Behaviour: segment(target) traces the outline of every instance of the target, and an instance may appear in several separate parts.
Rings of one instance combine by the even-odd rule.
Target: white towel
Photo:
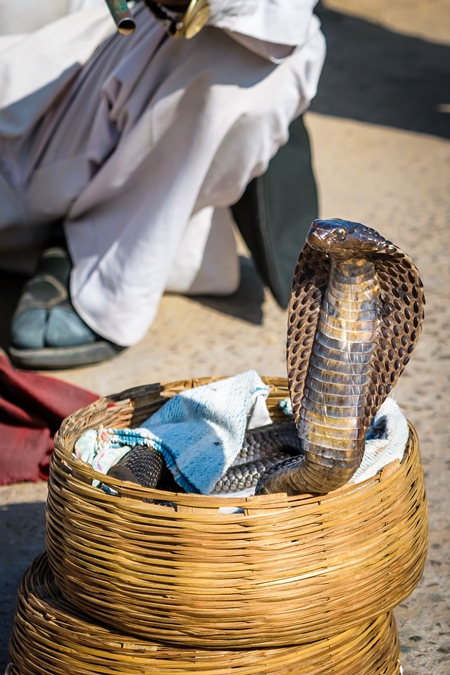
[[[266,403],[270,388],[263,383],[256,371],[250,370],[242,374],[188,390],[171,399],[143,424],[143,428],[148,429],[161,440],[164,458],[176,481],[189,492],[211,493],[216,483],[225,473],[241,450],[246,429],[271,423]]]
[[[76,443],[74,453],[81,459],[91,464],[94,469],[104,473],[135,445],[140,444],[154,447],[161,451],[167,464],[179,485],[189,492],[209,494],[233,462],[242,447],[245,430],[270,424],[271,420],[266,403],[270,388],[263,383],[256,371],[251,370],[241,374],[184,391],[171,399],[144,423],[141,429],[102,429],[86,431]]]
[[[409,435],[407,420],[396,402],[391,398],[387,398],[378,411],[367,434],[366,439],[364,455],[360,466],[352,478],[350,482],[358,483],[374,476],[386,465],[397,459],[402,461]]]

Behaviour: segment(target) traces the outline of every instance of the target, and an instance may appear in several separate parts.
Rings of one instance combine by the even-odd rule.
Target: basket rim
[[[386,465],[374,476],[358,483],[350,483],[323,495],[304,494],[292,496],[282,493],[244,497],[231,497],[190,493],[169,492],[116,479],[101,473],[72,453],[73,444],[81,434],[68,446],[66,438],[76,427],[76,420],[90,412],[97,414],[108,411],[125,412],[132,416],[138,398],[159,395],[161,400],[170,398],[180,392],[198,386],[223,379],[228,376],[208,377],[187,379],[162,384],[158,382],[125,389],[120,392],[101,397],[87,406],[76,411],[64,419],[55,435],[50,471],[51,478],[53,463],[59,463],[68,474],[86,483],[86,489],[94,490],[96,495],[100,493],[105,500],[130,499],[134,502],[140,501],[145,509],[149,507],[167,510],[166,506],[143,502],[143,499],[150,500],[169,501],[178,506],[206,508],[211,514],[225,507],[262,510],[294,507],[327,503],[375,488],[381,484],[398,478],[397,473],[402,470],[405,474],[413,461],[414,447],[418,447],[418,436],[413,424],[408,420],[409,435],[402,461],[395,460]],[[261,376],[262,380],[270,387],[268,402],[275,391],[284,393],[283,398],[290,395],[286,377]],[[92,485],[92,481],[98,481],[111,487],[117,494],[109,494]],[[99,428],[100,424],[96,427],[91,425],[85,428]]]

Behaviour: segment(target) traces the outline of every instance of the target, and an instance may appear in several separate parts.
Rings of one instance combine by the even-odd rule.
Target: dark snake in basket
[[[374,230],[358,223],[335,219],[313,221],[296,266],[288,315],[287,346],[287,367],[289,388],[295,422],[272,425],[248,432],[240,455],[234,464],[245,462],[243,466],[232,466],[215,487],[214,492],[239,490],[256,485],[256,494],[283,492],[292,495],[306,493],[323,494],[340,487],[349,481],[362,461],[366,433],[374,416],[398,380],[409,360],[421,332],[425,301],[422,282],[410,257]],[[157,486],[181,491],[176,484],[168,482],[162,454],[139,446],[126,455],[109,473],[114,476],[133,480],[149,487]]]

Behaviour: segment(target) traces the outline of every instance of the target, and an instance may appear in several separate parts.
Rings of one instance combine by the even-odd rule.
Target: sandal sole
[[[38,369],[47,370],[71,368],[75,368],[94,364],[111,359],[125,349],[125,347],[120,347],[106,341],[100,341],[91,344],[64,348],[20,349],[11,346],[8,351],[13,364],[25,369]]]

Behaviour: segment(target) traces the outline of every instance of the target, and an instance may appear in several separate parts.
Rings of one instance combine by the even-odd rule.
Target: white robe
[[[103,0],[71,0],[70,13],[22,37],[10,33],[0,39],[0,247],[9,248],[38,240],[41,227],[62,217],[74,266],[71,278],[72,302],[83,319],[98,333],[122,346],[139,342],[151,324],[165,288],[185,292],[231,293],[238,285],[238,270],[228,206],[236,202],[251,179],[265,172],[269,161],[287,140],[289,123],[306,109],[315,93],[326,49],[317,18],[311,14],[316,0],[211,0],[211,23],[191,40],[171,40],[144,7],[136,7],[137,31],[131,36],[118,36]]]

